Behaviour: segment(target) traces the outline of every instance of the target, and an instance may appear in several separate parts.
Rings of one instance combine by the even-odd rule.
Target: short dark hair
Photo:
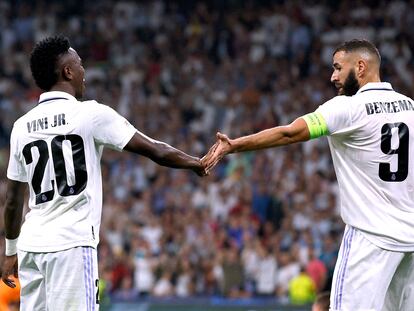
[[[48,37],[37,43],[31,53],[30,58],[30,66],[33,77],[38,87],[45,91],[49,91],[58,81],[58,74],[56,65],[60,55],[67,53],[70,47],[70,43],[68,38],[61,35]]]
[[[373,55],[377,58],[379,65],[381,62],[381,57],[379,52],[375,45],[369,41],[364,39],[352,39],[354,40],[347,41],[338,46],[334,51],[333,54],[334,55],[338,52],[343,51],[347,53],[359,51],[365,51]]]
[[[317,304],[320,308],[320,310],[327,311],[329,311],[330,301],[330,293],[328,292],[323,292],[319,294],[318,294],[315,300],[314,304]]]

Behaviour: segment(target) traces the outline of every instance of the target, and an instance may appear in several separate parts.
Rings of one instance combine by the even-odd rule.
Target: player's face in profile
[[[356,77],[355,71],[352,67],[350,57],[351,56],[343,51],[338,51],[340,52],[335,53],[333,60],[333,72],[331,78],[331,82],[334,83],[338,91],[338,95],[342,95],[351,96],[356,94],[360,87],[359,83]]]
[[[69,51],[71,55],[71,66],[73,70],[74,76],[73,81],[72,79],[72,84],[75,90],[75,97],[78,98],[82,98],[85,91],[85,81],[84,77],[85,71],[82,64],[82,60],[74,49],[70,48]]]

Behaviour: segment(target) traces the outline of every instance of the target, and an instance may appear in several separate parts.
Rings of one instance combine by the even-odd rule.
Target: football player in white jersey
[[[37,85],[46,92],[41,94],[38,105],[15,122],[11,136],[7,189],[4,213],[6,244],[6,256],[2,268],[2,280],[11,287],[16,286],[9,276],[18,272],[21,286],[21,310],[98,310],[98,270],[96,249],[99,239],[102,202],[102,187],[100,161],[104,145],[120,151],[125,150],[146,156],[160,165],[176,168],[190,169],[201,176],[205,175],[205,170],[199,158],[193,157],[164,143],[145,136],[111,108],[93,101],[79,101],[85,90],[84,70],[81,59],[65,37],[57,36],[40,41],[34,48],[30,58],[31,71]],[[30,209],[21,227],[24,191],[28,183],[30,194],[28,205]]]
[[[330,310],[345,310],[349,311],[364,310],[413,310],[414,300],[414,100],[394,91],[391,85],[380,81],[380,54],[373,44],[365,40],[353,40],[344,43],[335,50],[333,56],[333,71],[331,80],[338,90],[338,95],[322,105],[314,112],[298,118],[289,125],[270,128],[255,134],[232,139],[221,133],[217,134],[219,144],[214,153],[205,158],[207,169],[211,169],[225,154],[281,146],[303,141],[327,135],[340,190],[341,214],[346,226],[334,273],[330,301]]]

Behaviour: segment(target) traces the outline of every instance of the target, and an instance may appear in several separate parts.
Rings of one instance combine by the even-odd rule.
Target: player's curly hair
[[[58,36],[48,37],[37,43],[31,53],[30,58],[30,66],[33,77],[38,87],[45,91],[49,91],[58,81],[58,72],[56,66],[59,56],[67,52],[71,46],[68,38],[58,34]]]

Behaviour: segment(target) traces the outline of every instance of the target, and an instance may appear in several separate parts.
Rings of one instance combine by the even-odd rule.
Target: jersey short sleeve
[[[322,105],[318,107],[315,112],[321,115],[326,123],[327,130],[329,135],[333,135],[347,128],[351,127],[352,123],[351,109],[350,100],[349,102],[350,97],[344,96],[336,96]]]
[[[10,140],[10,153],[9,162],[7,170],[7,177],[12,180],[23,182],[27,182],[27,176],[26,171],[24,167],[23,159],[21,159],[19,155],[18,148],[17,131],[16,127],[13,127]]]
[[[137,129],[132,125],[125,118],[120,115],[113,109],[107,106],[100,104],[96,103],[93,119],[94,120],[93,125],[94,126],[93,131],[94,138],[97,143],[107,146],[113,149],[121,151],[130,140],[137,131]]]

